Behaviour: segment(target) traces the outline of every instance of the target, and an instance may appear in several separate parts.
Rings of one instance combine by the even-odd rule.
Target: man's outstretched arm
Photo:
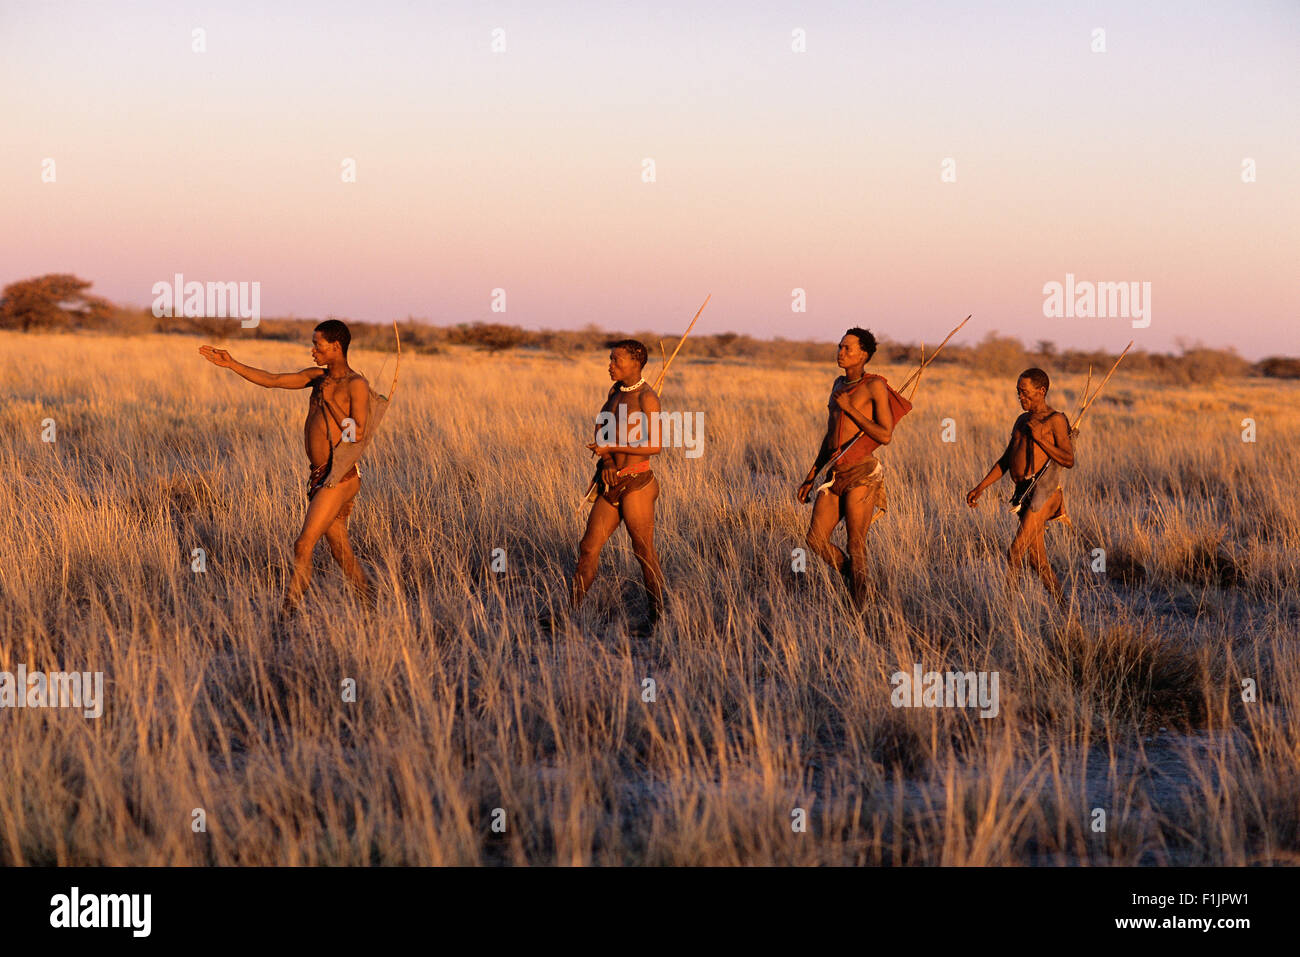
[[[199,348],[200,354],[206,359],[219,367],[230,369],[250,382],[266,388],[299,389],[308,387],[323,371],[315,367],[289,373],[273,373],[247,366],[233,359],[228,351],[205,345]]]

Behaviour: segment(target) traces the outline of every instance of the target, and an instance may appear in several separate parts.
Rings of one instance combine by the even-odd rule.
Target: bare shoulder
[[[652,387],[647,384],[640,393],[640,403],[642,408],[648,411],[658,411],[660,408],[660,402],[658,394]]]
[[[301,370],[294,375],[300,378],[302,384],[298,387],[303,388],[312,387],[313,389],[319,387],[326,374],[325,369],[317,366],[313,366]]]

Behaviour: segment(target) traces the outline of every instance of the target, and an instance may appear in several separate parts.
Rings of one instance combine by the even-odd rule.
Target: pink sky
[[[237,3],[218,13],[202,3],[114,5],[6,2],[0,10],[0,283],[56,270],[76,272],[114,301],[149,305],[153,283],[182,271],[187,279],[261,282],[262,314],[508,322],[528,327],[680,330],[707,293],[714,294],[700,330],[832,339],[853,323],[898,341],[935,340],[969,312],[972,338],[991,330],[1073,346],[1171,348],[1180,340],[1235,346],[1246,356],[1298,352],[1300,216],[1300,7],[1292,3],[1188,4],[985,4],[765,4],[646,6],[482,4],[317,4],[292,17]],[[1044,319],[1042,286],[1071,272],[1080,280],[1151,282],[1152,325],[1135,330],[1126,319]],[[340,182],[343,158],[356,158],[358,182]],[[508,312],[489,311],[495,287],[507,290]],[[807,290],[808,312],[790,311],[793,288]],[[792,29],[807,30],[807,53],[791,52]],[[191,51],[192,28],[206,29],[207,53]],[[654,158],[658,182],[641,182],[642,158]],[[943,158],[955,159],[957,182],[940,182]],[[506,52],[491,53],[492,28],[505,29]],[[1106,30],[1106,53],[1091,52],[1093,28]],[[1257,182],[1242,183],[1242,160],[1256,161]],[[56,183],[41,182],[44,159],[55,160]]]

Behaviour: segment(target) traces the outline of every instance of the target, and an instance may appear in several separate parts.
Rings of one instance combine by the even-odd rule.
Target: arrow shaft
[[[913,380],[919,377],[923,371],[928,365],[933,363],[938,354],[942,349],[970,319],[969,315],[956,327],[955,327],[933,352],[928,360],[923,360],[921,364],[903,383],[898,390],[901,393],[911,384]]]
[[[679,340],[672,354],[667,360],[656,381],[654,388],[656,392],[658,392],[669,368],[684,343],[685,339],[689,336],[700,316],[711,298],[710,293],[697,312],[688,327]]]
[[[400,369],[401,348],[400,341],[400,336],[396,320],[394,320],[394,329],[396,341],[396,360],[393,380],[390,388],[389,399],[394,395]]]
[[[1091,397],[1087,398],[1073,426],[1073,430],[1077,431],[1079,424],[1090,407],[1107,383],[1116,370],[1120,362],[1131,348],[1134,343],[1132,340],[1119,356],[1116,361]]]

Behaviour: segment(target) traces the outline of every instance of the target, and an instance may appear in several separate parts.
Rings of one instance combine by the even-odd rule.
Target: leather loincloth
[[[616,471],[616,480],[613,484],[606,486],[602,477],[598,482],[602,490],[600,494],[608,503],[617,507],[620,503],[623,496],[629,492],[638,490],[648,485],[654,478],[654,474],[650,467],[649,462],[644,462]]]
[[[829,482],[825,483],[819,490],[826,490],[837,496],[842,496],[852,489],[864,486],[874,489],[876,493],[875,507],[884,512],[887,507],[886,491],[884,485],[884,470],[883,463],[873,457],[868,457],[859,463],[843,468],[838,465],[831,470]]]
[[[307,492],[309,502],[319,490],[324,487],[332,466],[332,454],[331,460],[311,470],[309,477]],[[355,497],[355,493],[345,501],[336,517],[345,519],[350,515]],[[342,481],[347,481],[354,477],[360,477],[359,468],[355,465],[342,477]]]
[[[1065,512],[1064,499],[1065,473],[1058,464],[1051,462],[1035,483],[1032,476],[1016,481],[1012,501],[1020,504],[1019,513],[1023,519],[1031,512],[1036,512],[1046,507],[1057,490],[1062,492],[1059,506],[1046,518],[1047,522],[1064,518],[1069,522]],[[1023,501],[1028,494],[1028,502]]]

